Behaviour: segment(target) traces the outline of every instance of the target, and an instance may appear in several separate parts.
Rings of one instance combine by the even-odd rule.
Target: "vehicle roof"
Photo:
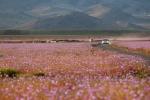
[[[109,39],[103,39],[103,41],[109,41]]]

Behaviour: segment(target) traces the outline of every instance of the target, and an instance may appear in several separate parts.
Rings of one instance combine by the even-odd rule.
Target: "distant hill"
[[[32,30],[33,29],[66,29],[64,30],[71,29],[98,29],[99,27],[100,21],[99,19],[88,15],[83,13],[75,12],[64,16],[60,16],[52,18],[48,18],[39,20],[30,26]]]
[[[92,29],[124,29],[133,29],[150,30],[150,0],[0,0],[0,29],[54,29],[52,28],[59,29]]]
[[[133,29],[146,29],[138,25],[136,25],[136,21],[137,22],[143,21],[142,22],[146,21],[146,20],[138,18],[133,17],[128,14],[121,12],[117,14],[119,15],[111,16],[115,11],[112,11],[112,12],[105,15],[104,18],[100,19],[80,12],[74,12],[67,15],[61,16],[50,18],[41,19],[37,21],[36,22],[29,25],[29,24],[23,27],[26,29],[42,29],[61,30],[61,29],[64,30],[70,29],[74,30],[83,29],[81,30],[95,29],[99,29],[104,30],[102,29],[109,30],[113,30]]]

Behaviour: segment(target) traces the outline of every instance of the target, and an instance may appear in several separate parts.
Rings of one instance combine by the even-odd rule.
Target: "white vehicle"
[[[101,44],[111,44],[110,40],[106,39],[105,39],[101,41]]]

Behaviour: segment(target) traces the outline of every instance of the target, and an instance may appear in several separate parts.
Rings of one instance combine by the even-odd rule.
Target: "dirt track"
[[[123,54],[125,54],[135,56],[143,58],[145,61],[147,66],[150,66],[150,56],[146,56],[138,53],[132,52],[127,51],[123,49],[121,49],[118,47],[114,47],[113,45],[103,44],[93,44],[92,47],[100,48],[101,49],[110,51],[117,52]]]

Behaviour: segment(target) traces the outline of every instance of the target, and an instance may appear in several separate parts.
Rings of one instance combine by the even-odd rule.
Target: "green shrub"
[[[39,77],[47,76],[44,74],[46,73],[39,72],[38,73],[34,73],[33,75]]]
[[[147,70],[139,70],[137,71],[133,74],[137,77],[141,78],[145,78],[150,76],[150,72]]]
[[[9,78],[17,77],[20,73],[20,72],[14,69],[8,68],[1,68],[0,71],[0,76],[3,77],[11,77]]]

